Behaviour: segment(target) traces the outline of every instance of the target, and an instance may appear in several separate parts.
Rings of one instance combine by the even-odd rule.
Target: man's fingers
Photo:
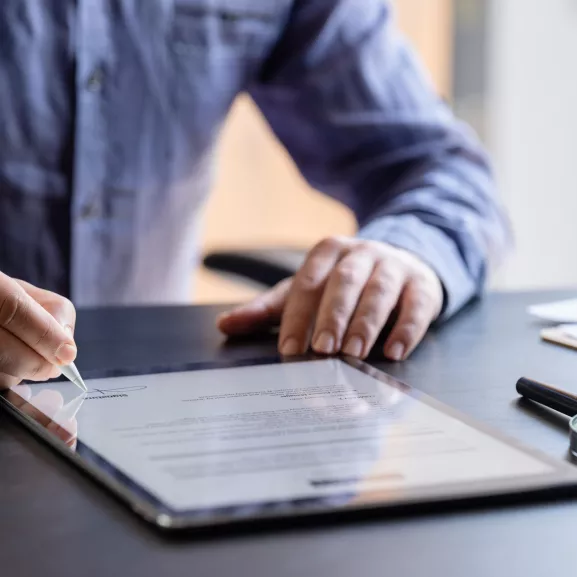
[[[354,315],[348,328],[344,341],[343,354],[359,358],[365,358],[369,353],[390,315],[397,303],[405,280],[405,272],[400,266],[393,263],[389,265],[385,261],[381,261],[375,268],[366,284]]]
[[[0,272],[0,327],[6,332],[10,333],[31,349],[51,363],[68,364],[76,358],[76,348],[70,332],[66,331],[60,323],[27,292],[26,287]],[[74,307],[61,297],[54,295],[53,301],[62,303],[58,312],[61,316],[60,322],[73,326],[75,319],[73,311]],[[3,351],[10,356],[13,356],[10,351]]]
[[[24,290],[48,312],[54,317],[59,324],[73,334],[76,322],[76,311],[74,306],[70,300],[50,291],[45,290],[18,279],[14,279]]]
[[[232,336],[247,334],[279,323],[282,313],[292,282],[292,279],[285,279],[270,290],[259,296],[250,302],[221,315],[217,320],[217,325],[220,330],[227,335]]]
[[[387,358],[397,361],[405,359],[413,350],[422,339],[437,312],[434,299],[427,285],[413,279],[406,284],[401,295],[399,317],[384,346],[384,353]]]
[[[50,379],[54,371],[54,365],[50,363],[43,357],[33,350],[7,330],[0,328],[0,373],[16,378],[18,381],[24,379],[36,381],[42,381]]]
[[[341,349],[344,334],[356,308],[364,287],[373,269],[375,262],[374,256],[366,252],[357,251],[348,253],[334,268],[330,275],[322,297],[315,325],[312,341],[312,347],[317,353],[326,354],[334,354]]]
[[[304,264],[294,277],[286,284],[278,286],[251,302],[221,317],[218,322],[219,328],[228,335],[249,333],[276,322],[280,315],[279,350],[282,355],[289,356],[304,353],[310,345],[312,332],[312,347],[317,353],[330,354],[340,352],[362,359],[369,354],[383,328],[389,324],[395,324],[383,350],[387,357],[398,360],[404,359],[412,352],[443,307],[443,288],[435,271],[413,254],[382,242],[348,238],[333,238],[322,241],[310,251]]]
[[[310,339],[310,332],[317,313],[326,282],[331,271],[340,258],[345,246],[343,242],[336,239],[327,239],[316,246],[309,254],[304,264],[295,276],[283,313],[279,339],[279,350],[285,357],[304,353],[308,347]]]
[[[53,297],[39,303],[56,321],[59,326],[63,327],[70,338],[73,338],[76,321],[76,311],[74,306],[71,301],[58,295],[53,295]]]

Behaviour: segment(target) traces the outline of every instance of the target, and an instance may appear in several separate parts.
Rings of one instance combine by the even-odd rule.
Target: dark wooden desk
[[[5,577],[78,577],[136,576],[140,577],[203,576],[299,577],[410,576],[472,577],[573,575],[577,550],[577,502],[564,502],[361,523],[200,541],[167,539],[139,521],[108,494],[40,444],[6,415],[0,412],[0,576]],[[568,441],[565,419],[518,404],[514,387],[517,377],[526,375],[577,390],[577,353],[539,342],[539,325],[525,314],[525,306],[538,300],[568,296],[560,293],[495,295],[465,312],[443,328],[432,332],[411,360],[404,365],[381,365],[388,371],[428,393],[559,458],[566,458]],[[85,311],[80,313],[78,334],[81,370],[141,366],[236,357],[250,357],[274,352],[274,343],[255,342],[227,347],[213,327],[214,309],[204,308]]]

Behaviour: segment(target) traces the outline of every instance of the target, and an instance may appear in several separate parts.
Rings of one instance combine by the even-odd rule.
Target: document
[[[563,323],[577,323],[577,298],[575,299],[571,299],[535,305],[528,308],[528,313],[540,319],[548,322]]]
[[[398,495],[412,488],[461,483],[481,483],[498,479],[550,473],[549,465],[461,421],[393,381],[385,383],[340,360],[328,359],[87,381],[89,392],[79,401],[70,382],[15,387],[13,391],[47,414],[63,428],[73,426],[79,454],[87,447],[177,511],[196,509],[347,495],[359,497],[372,492]]]

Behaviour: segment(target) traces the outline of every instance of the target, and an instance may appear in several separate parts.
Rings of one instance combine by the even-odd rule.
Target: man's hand
[[[384,346],[384,355],[393,360],[404,360],[421,341],[431,323],[440,313],[443,302],[442,284],[433,270],[411,253],[380,242],[338,237],[322,241],[311,250],[304,264],[295,276],[280,283],[269,291],[218,319],[218,327],[227,335],[243,335],[280,322],[279,349],[282,355],[302,354],[312,345],[313,350],[322,354],[335,354],[339,352],[362,359],[367,356],[394,309],[398,307],[398,318]]]
[[[61,372],[57,365],[65,365],[75,360],[77,350],[73,337],[76,315],[74,307],[70,301],[54,293],[40,289],[23,281],[16,280],[0,272],[0,388],[7,388],[17,384],[23,379],[41,381],[59,376]]]

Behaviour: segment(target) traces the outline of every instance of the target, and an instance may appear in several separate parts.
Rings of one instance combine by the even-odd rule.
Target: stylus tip
[[[82,378],[79,375],[74,381],[75,384],[79,387],[85,392],[88,392],[87,386],[85,384]]]

